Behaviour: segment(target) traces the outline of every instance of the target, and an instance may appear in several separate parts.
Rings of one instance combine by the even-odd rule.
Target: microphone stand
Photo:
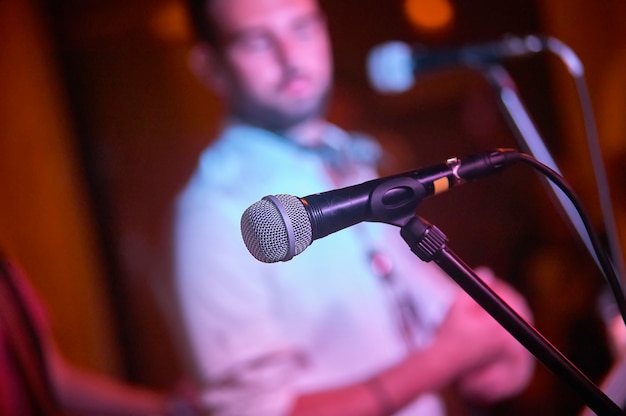
[[[599,415],[605,416],[612,415],[624,415],[625,413],[594,384],[559,351],[553,346],[534,328],[518,314],[478,277],[475,272],[447,247],[447,237],[439,229],[418,216],[414,216],[401,229],[401,235],[412,251],[422,260],[426,262],[433,261],[444,271],[484,309],[530,352],[547,366],[552,372],[559,376],[578,392],[589,408]]]
[[[482,68],[483,75],[495,91],[499,106],[507,122],[523,151],[532,155],[538,160],[560,174],[560,170],[557,165],[524,105],[517,91],[514,81],[503,66],[493,64]],[[579,235],[598,267],[603,270],[594,250],[581,218],[573,204],[558,186],[549,181],[550,187],[557,198],[562,208]]]
[[[526,153],[530,153],[538,160],[560,174],[559,169],[546,146],[519,96],[513,80],[505,69],[499,65],[491,65],[481,69],[483,74],[497,94],[499,106],[518,142]],[[612,214],[607,213],[604,220],[613,226],[606,229],[609,234],[609,243],[613,240],[613,260],[618,263],[614,267],[610,264],[604,267],[594,248],[591,237],[587,232],[582,218],[572,202],[567,196],[554,182],[547,181],[558,201],[563,211],[567,216],[601,272],[610,288],[622,319],[626,322],[626,300],[620,279],[617,273],[621,271],[618,239],[614,235],[615,224]],[[598,188],[603,189],[599,184]]]

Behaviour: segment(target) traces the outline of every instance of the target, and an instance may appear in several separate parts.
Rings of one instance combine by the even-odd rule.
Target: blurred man
[[[198,169],[178,200],[175,224],[175,250],[177,286],[198,380],[203,385],[203,402],[217,415],[438,415],[446,413],[436,392],[454,385],[468,398],[489,402],[509,397],[523,389],[532,374],[533,359],[512,337],[433,265],[420,262],[408,249],[397,228],[381,224],[360,224],[316,241],[306,252],[286,263],[261,264],[247,252],[239,232],[242,211],[267,194],[305,195],[358,183],[374,177],[380,150],[374,141],[362,135],[350,134],[324,120],[325,109],[331,93],[332,73],[331,48],[324,15],[315,0],[190,0],[191,15],[200,40],[189,58],[196,75],[222,100],[229,113],[219,137],[201,156]],[[484,272],[494,289],[522,315],[530,316],[524,301],[512,288]]]

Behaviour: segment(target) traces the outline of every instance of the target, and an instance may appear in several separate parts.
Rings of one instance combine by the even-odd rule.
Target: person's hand
[[[511,335],[501,328],[497,337],[497,343],[500,349],[487,363],[470,371],[459,379],[458,384],[459,391],[469,399],[483,403],[489,403],[509,397],[520,392],[528,383],[532,375],[534,367],[534,359],[524,346]],[[478,273],[489,286],[514,310],[523,318],[530,322],[532,318],[531,311],[523,297],[510,286],[504,282],[495,278],[489,270],[481,269]]]
[[[454,361],[457,366],[457,386],[461,394],[469,399],[483,403],[504,399],[518,393],[526,386],[532,375],[535,361],[529,352],[476,302],[463,292],[459,296],[439,331],[439,342],[447,344],[446,349],[456,344]],[[532,318],[530,310],[522,296],[506,283],[495,278],[489,269],[481,269],[476,272],[505,302],[521,316],[529,322]]]

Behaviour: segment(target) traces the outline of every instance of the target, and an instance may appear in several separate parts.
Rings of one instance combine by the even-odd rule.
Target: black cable
[[[612,291],[621,314],[622,318],[626,325],[626,299],[620,281],[612,264],[598,237],[586,212],[580,200],[573,189],[566,182],[561,175],[554,170],[530,155],[521,152],[519,156],[520,161],[527,163],[545,176],[558,187],[567,197],[572,202],[582,221],[585,229],[590,239],[592,246],[604,275]]]
[[[547,37],[544,41],[545,46],[560,58],[573,78],[575,83],[581,109],[583,122],[586,134],[586,140],[597,186],[598,197],[612,259],[612,267],[617,268],[617,274],[623,278],[625,270],[624,261],[612,206],[610,191],[599,142],[593,110],[589,92],[584,76],[584,69],[581,61],[572,49],[556,38]]]

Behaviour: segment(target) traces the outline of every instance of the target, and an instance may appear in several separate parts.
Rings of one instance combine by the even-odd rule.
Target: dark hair
[[[196,40],[206,42],[216,47],[218,36],[213,19],[209,12],[208,7],[210,3],[210,0],[186,0],[189,19],[192,33]]]
[[[190,23],[191,34],[196,41],[205,42],[218,49],[220,48],[219,41],[220,34],[214,17],[210,11],[209,8],[213,0],[186,0],[188,19]]]

